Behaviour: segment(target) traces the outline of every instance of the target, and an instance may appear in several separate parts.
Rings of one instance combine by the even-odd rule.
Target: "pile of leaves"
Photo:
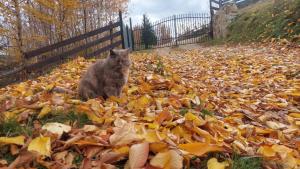
[[[81,75],[94,60],[87,60],[80,58],[60,66],[48,75],[0,89],[0,112],[1,117],[0,132],[0,168],[81,168],[85,169],[92,168],[171,169],[192,168],[224,169],[229,168],[237,169],[256,168],[274,168],[295,169],[300,167],[300,139],[299,135],[300,115],[300,106],[299,50],[290,51],[284,50],[277,50],[262,46],[254,50],[252,46],[245,46],[233,48],[222,46],[189,50],[174,50],[167,54],[162,56],[154,52],[131,54],[133,64],[128,84],[124,89],[120,98],[112,97],[105,101],[101,98],[89,100],[85,102],[80,101],[76,93],[77,85]],[[57,92],[62,88],[68,89],[66,93]]]

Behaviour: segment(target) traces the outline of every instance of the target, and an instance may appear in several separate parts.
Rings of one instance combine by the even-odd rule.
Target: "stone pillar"
[[[235,3],[230,3],[226,4],[214,15],[213,20],[213,26],[214,38],[218,39],[221,38],[226,38],[226,37],[228,34],[228,30],[227,28],[233,19],[237,16],[238,10],[238,9]]]

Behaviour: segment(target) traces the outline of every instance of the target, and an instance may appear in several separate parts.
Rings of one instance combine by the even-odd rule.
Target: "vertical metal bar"
[[[134,45],[135,45],[134,42],[134,34],[132,26],[132,19],[131,18],[129,19],[130,23],[130,27],[131,37],[132,44],[131,44],[133,52],[135,50]]]
[[[186,44],[187,42],[187,37],[189,34],[189,24],[188,19],[189,21],[188,14],[185,14],[185,23],[186,33],[187,33],[185,37],[184,43]]]
[[[177,26],[176,15],[174,15],[174,26],[175,34],[175,38],[176,46],[178,46],[178,39],[177,30]]]
[[[122,48],[125,49],[125,42],[124,31],[123,28],[124,30],[123,25],[124,27],[123,22],[122,13],[123,12],[119,11],[119,15],[120,25],[121,36],[122,42]]]

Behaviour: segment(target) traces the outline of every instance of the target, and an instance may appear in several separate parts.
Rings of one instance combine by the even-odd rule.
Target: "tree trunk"
[[[14,5],[15,9],[16,25],[16,43],[18,50],[19,56],[17,57],[18,59],[18,61],[21,61],[24,65],[24,57],[23,44],[22,39],[23,41],[22,32],[22,24],[21,15],[20,11],[19,0],[13,0]]]

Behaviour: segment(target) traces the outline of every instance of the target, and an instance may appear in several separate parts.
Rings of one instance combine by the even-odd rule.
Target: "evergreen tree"
[[[145,45],[145,49],[149,49],[149,47],[153,47],[152,46],[157,44],[157,38],[154,31],[153,27],[151,25],[149,18],[145,15],[144,14],[143,21],[142,33],[141,40],[142,44]]]

